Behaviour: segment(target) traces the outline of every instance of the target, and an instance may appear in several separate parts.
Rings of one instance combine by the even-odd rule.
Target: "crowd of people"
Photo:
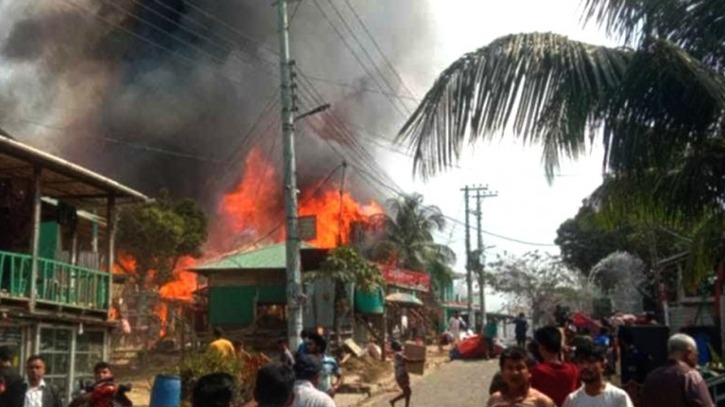
[[[46,370],[46,362],[41,355],[33,355],[28,358],[25,365],[25,379],[12,366],[13,355],[10,349],[6,347],[0,347],[0,407],[63,407],[62,397],[58,388],[45,380]],[[68,406],[71,407],[131,407],[132,403],[126,396],[126,392],[130,390],[129,386],[117,383],[114,377],[111,365],[106,362],[98,362],[94,367],[94,382],[83,385],[77,395]]]
[[[491,383],[488,407],[631,407],[635,405],[629,393],[608,382],[610,343],[599,335],[589,340],[580,340],[569,355],[563,346],[564,340],[561,328],[549,326],[537,330],[528,348],[516,346],[505,349],[499,359],[500,371]],[[714,404],[702,377],[696,368],[697,358],[697,345],[692,337],[680,333],[668,338],[668,360],[664,365],[653,370],[643,377],[643,384],[634,396],[637,404],[643,407],[713,407]]]

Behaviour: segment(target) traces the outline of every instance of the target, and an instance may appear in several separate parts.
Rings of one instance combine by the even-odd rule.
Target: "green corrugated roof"
[[[220,259],[211,261],[207,263],[191,268],[192,271],[234,270],[243,269],[286,269],[286,248],[284,243],[272,245],[249,251],[242,251],[226,255]],[[302,243],[301,248],[311,248],[310,244]]]

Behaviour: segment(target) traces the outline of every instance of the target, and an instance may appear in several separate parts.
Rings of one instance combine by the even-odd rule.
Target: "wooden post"
[[[107,200],[107,271],[109,274],[107,298],[107,305],[108,309],[107,318],[110,318],[110,312],[112,305],[113,289],[112,291],[113,279],[113,267],[115,260],[115,239],[116,225],[115,196],[111,194]]]
[[[35,165],[33,173],[33,206],[32,221],[31,244],[31,260],[30,293],[30,301],[29,306],[30,312],[35,312],[37,284],[39,269],[39,261],[40,230],[42,202],[41,183],[41,168]]]

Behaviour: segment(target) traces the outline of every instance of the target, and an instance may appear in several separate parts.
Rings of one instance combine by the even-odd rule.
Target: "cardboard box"
[[[406,343],[403,349],[403,353],[408,359],[423,360],[420,362],[407,363],[407,367],[409,374],[423,375],[425,370],[426,348],[424,345],[419,345],[412,343]]]

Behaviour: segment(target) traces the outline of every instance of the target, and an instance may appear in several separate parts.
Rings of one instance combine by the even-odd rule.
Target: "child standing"
[[[411,359],[404,356],[402,350],[402,345],[397,341],[393,341],[390,346],[394,352],[394,359],[395,379],[402,392],[401,394],[390,400],[391,406],[394,406],[396,402],[404,398],[406,407],[409,407],[410,400],[412,392],[410,385],[410,380],[407,368],[406,363],[411,362],[421,362],[424,360]]]

